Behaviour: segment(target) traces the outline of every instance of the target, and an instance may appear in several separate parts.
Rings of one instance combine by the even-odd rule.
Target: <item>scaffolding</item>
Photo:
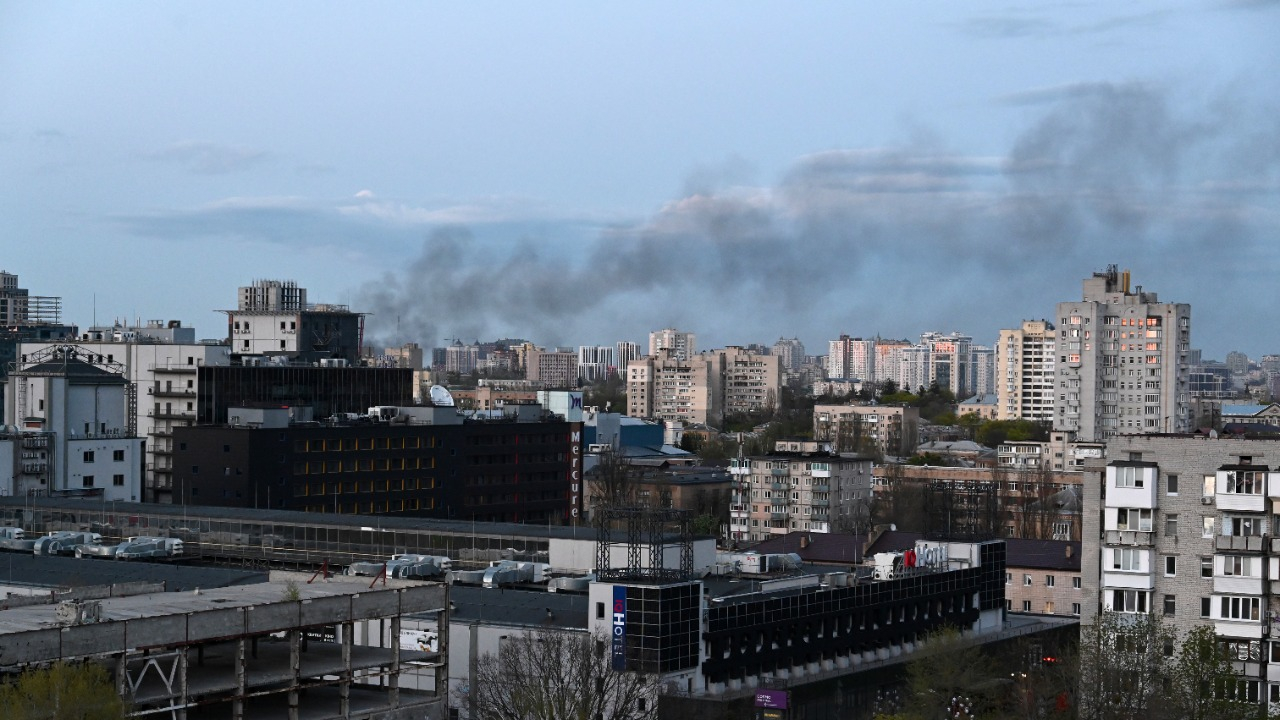
[[[601,580],[652,583],[670,583],[686,581],[693,576],[693,549],[689,513],[678,509],[630,506],[601,508],[598,512],[597,527],[597,578]],[[668,549],[679,555],[676,563],[667,563]],[[625,556],[625,564],[618,566],[618,561]]]

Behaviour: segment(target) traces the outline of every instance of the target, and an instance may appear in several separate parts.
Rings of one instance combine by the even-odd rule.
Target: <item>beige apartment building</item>
[[[660,350],[656,356],[648,356],[628,363],[626,376],[628,415],[639,418],[650,418],[687,424],[700,424],[720,427],[723,420],[721,356],[713,354],[698,355],[688,359],[681,358],[676,350]]]
[[[912,454],[918,444],[919,410],[913,407],[876,405],[845,405],[819,404],[814,407],[814,439],[832,442],[838,452],[864,452],[870,445],[876,448],[885,456],[906,456]]]
[[[730,539],[739,542],[755,542],[796,531],[827,533],[851,527],[858,521],[860,511],[863,521],[868,521],[871,495],[872,463],[871,458],[834,454],[830,443],[811,441],[779,441],[773,454],[761,456],[732,458],[729,469],[733,482],[733,493],[730,507]]]
[[[1001,330],[996,349],[996,370],[997,418],[1001,420],[1025,419],[1035,421],[1052,422],[1055,408],[1055,326],[1047,320],[1023,321],[1020,328]]]
[[[724,377],[722,385],[724,394],[723,406],[726,413],[743,413],[777,406],[781,390],[783,372],[779,356],[757,354],[736,346],[732,346],[713,352],[719,355]]]

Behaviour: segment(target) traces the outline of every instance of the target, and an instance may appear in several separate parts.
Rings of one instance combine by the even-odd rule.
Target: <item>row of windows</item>
[[[95,487],[96,479],[94,475],[86,475],[82,477],[82,487],[87,488]],[[116,474],[112,476],[112,484],[117,487],[125,485],[125,475],[121,474]]]
[[[1055,614],[1056,605],[1054,601],[1046,601],[1044,604],[1044,614]],[[1022,612],[1032,612],[1032,600],[1023,600],[1021,606]],[[1079,616],[1081,613],[1081,603],[1072,603],[1072,607],[1071,614]],[[1013,612],[1013,601],[1006,598],[1006,609]]]
[[[368,514],[428,510],[435,509],[434,498],[409,498],[401,500],[338,503],[329,503],[317,505],[308,505],[303,509],[308,512],[351,514]]]
[[[394,458],[360,459],[351,459],[324,461],[296,462],[293,466],[293,474],[298,475],[311,475],[353,472],[430,469],[435,468],[435,457],[395,457]]]
[[[123,449],[113,450],[112,459],[115,462],[123,462],[125,459],[125,452]],[[83,463],[95,463],[95,451],[83,451]]]
[[[423,437],[419,436],[409,436],[407,437],[383,437],[307,439],[296,440],[294,444],[294,452],[329,452],[367,450],[393,450],[443,447],[438,437],[434,436]],[[224,446],[224,452],[230,449]]]
[[[1056,587],[1056,577],[1053,575],[1045,575],[1045,587]],[[1033,576],[1030,574],[1023,574],[1023,585],[1029,587],[1033,585]],[[1081,578],[1078,576],[1072,576],[1072,585],[1073,589],[1081,589]],[[1006,584],[1012,584],[1012,573],[1006,573]]]
[[[436,485],[434,476],[423,478],[400,478],[339,482],[321,482],[297,483],[294,487],[294,495],[299,497],[376,492],[388,492],[426,490],[434,489]]]

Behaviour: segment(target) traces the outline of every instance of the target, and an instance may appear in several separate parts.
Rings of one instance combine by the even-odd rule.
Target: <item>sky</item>
[[[915,339],[922,331],[964,332],[985,345],[1024,319],[1053,318],[1055,303],[1080,299],[1082,279],[1114,263],[1162,301],[1192,304],[1192,344],[1218,360],[1229,351],[1280,353],[1276,309],[1280,304],[1280,3],[1275,0],[1116,2],[297,3],[33,2],[0,2],[0,266],[34,294],[62,296],[65,323],[180,319],[201,337],[221,337],[238,288],[260,278],[295,280],[313,302],[342,303],[368,315],[366,338],[385,345],[521,337],[546,345],[606,345],[668,326],[696,333],[700,349],[799,337],[813,355],[841,334]]]

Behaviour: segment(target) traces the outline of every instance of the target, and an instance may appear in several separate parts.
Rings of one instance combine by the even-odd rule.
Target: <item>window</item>
[[[1126,548],[1118,548],[1112,550],[1112,569],[1122,571],[1140,571],[1141,567],[1141,555],[1142,551],[1136,549]]]
[[[1081,589],[1082,585],[1081,584],[1081,578],[1077,576],[1072,578],[1072,585],[1073,589]]]
[[[1170,474],[1166,476],[1166,493],[1169,495],[1178,495],[1178,474]]]
[[[1028,587],[1032,585],[1032,578],[1030,574],[1024,574],[1024,578],[1023,585]]]
[[[1116,487],[1121,488],[1137,488],[1139,489],[1144,487],[1144,479],[1141,472],[1142,468],[1136,467],[1117,467],[1115,472],[1116,480]]]
[[[1178,531],[1178,514],[1174,513],[1168,513],[1165,517],[1165,524],[1164,535],[1167,537],[1177,537]]]
[[[1261,577],[1261,557],[1256,557],[1233,555],[1223,556],[1222,573],[1225,576],[1250,577]]]
[[[1172,595],[1165,595],[1163,599],[1163,613],[1165,617],[1172,617],[1176,615],[1176,598]]]
[[[604,613],[605,609],[605,604],[602,602],[596,602],[596,619],[603,619],[605,615]]]
[[[1201,568],[1201,578],[1213,578],[1213,560],[1212,556],[1202,556],[1200,560]]]
[[[1223,534],[1234,536],[1261,536],[1264,531],[1264,518],[1253,516],[1229,516],[1224,518]]]
[[[91,463],[95,462],[95,455],[94,451],[83,451],[83,463]]]
[[[1045,604],[1045,611],[1044,609],[1045,614],[1053,614],[1055,610],[1055,606],[1053,601],[1047,601]]]
[[[1215,518],[1211,516],[1205,516],[1203,519],[1203,523],[1202,538],[1211,538],[1214,536],[1215,526]]]
[[[93,475],[85,475],[82,479],[82,487],[89,488],[94,487],[95,479]]]
[[[1256,471],[1230,471],[1225,473],[1224,494],[1237,494],[1260,495],[1264,493],[1265,479],[1265,473]]]
[[[1072,614],[1077,616],[1081,614],[1081,603],[1072,603]]]
[[[1148,532],[1152,531],[1152,510],[1148,509],[1122,508],[1117,509],[1117,530],[1134,530]]]
[[[125,482],[125,476],[122,474],[114,474],[113,477],[113,485],[118,487],[120,486],[124,486]]]
[[[1055,587],[1055,577],[1052,575],[1046,575],[1046,587]]]
[[[125,454],[124,450],[114,450],[113,453],[113,461],[117,462],[121,462],[125,460]]]
[[[1207,597],[1201,597],[1201,603],[1200,618],[1206,618],[1210,617],[1211,611],[1211,598]]]
[[[1024,600],[1022,603],[1022,608],[1023,612],[1031,612],[1031,600]]]
[[[1176,556],[1166,556],[1164,559],[1164,573],[1166,577],[1172,577],[1176,575]]]
[[[1243,661],[1262,662],[1262,644],[1260,640],[1225,640],[1218,643],[1220,651],[1225,659],[1236,661]]]
[[[1215,475],[1205,475],[1203,479],[1203,488],[1202,492],[1204,497],[1213,497],[1215,493],[1216,480]]]
[[[1116,612],[1131,613],[1143,613],[1148,612],[1149,593],[1145,591],[1129,590],[1122,590],[1118,589],[1113,591],[1113,597],[1112,610]]]
[[[1006,585],[1011,585],[1012,579],[1012,574],[1010,573],[1006,573]]]
[[[1220,615],[1221,619],[1256,621],[1260,619],[1260,598],[1252,597],[1222,596],[1220,600]]]

